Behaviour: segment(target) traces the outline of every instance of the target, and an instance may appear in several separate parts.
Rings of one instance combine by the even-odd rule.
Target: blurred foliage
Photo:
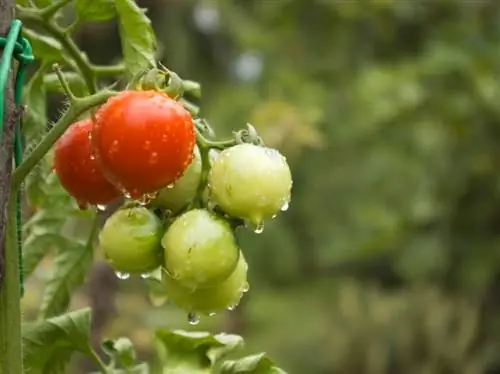
[[[269,351],[290,373],[500,373],[498,321],[500,274],[500,110],[500,67],[500,3],[494,0],[350,0],[262,0],[176,1],[146,0],[139,3],[148,8],[163,48],[163,62],[185,78],[202,81],[204,113],[222,135],[245,124],[234,122],[244,118],[256,126],[269,144],[280,148],[289,158],[295,178],[291,209],[260,236],[242,233],[241,241],[250,265],[252,288],[245,314],[249,342]],[[119,318],[111,325],[109,334],[119,336],[132,325],[139,327],[129,336],[148,344],[141,326],[185,324],[185,318],[167,307],[144,314],[147,305],[144,290],[126,283],[127,295],[118,300]],[[79,39],[93,61],[113,60],[119,51],[113,23],[88,24]],[[210,319],[201,323],[217,332],[222,322]],[[343,276],[363,281],[354,288]]]

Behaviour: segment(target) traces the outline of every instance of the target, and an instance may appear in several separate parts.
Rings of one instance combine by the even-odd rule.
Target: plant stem
[[[99,371],[103,374],[108,374],[109,372],[109,371],[105,364],[102,360],[92,348],[91,351],[91,357],[99,367]]]
[[[123,74],[125,71],[125,66],[122,64],[118,64],[114,65],[108,65],[110,66],[102,65],[91,65],[91,68],[94,73],[95,74],[99,76],[115,76]]]
[[[2,367],[0,367],[0,372],[7,374],[23,374],[22,355],[21,322],[20,291],[20,283],[18,257],[18,246],[16,240],[16,203],[17,189],[12,188],[10,192],[10,196],[8,204],[4,261],[5,281],[0,294],[0,355],[2,355]]]
[[[18,188],[29,173],[48,152],[57,140],[72,123],[76,121],[81,114],[94,107],[103,103],[110,97],[117,93],[113,91],[105,90],[84,98],[76,98],[73,104],[57,122],[54,126],[32,152],[28,155],[24,161],[12,174],[12,184],[14,188]]]
[[[97,86],[95,76],[91,66],[91,64],[79,48],[74,42],[70,36],[66,34],[64,29],[63,29],[52,20],[48,21],[42,17],[42,11],[34,9],[18,8],[18,16],[24,23],[36,25],[45,31],[56,40],[60,42],[63,47],[75,62],[87,85],[90,93],[95,93],[97,90]]]
[[[40,10],[40,13],[43,18],[48,19],[52,18],[57,12],[72,1],[73,0],[61,0],[56,2],[55,2],[48,6]]]

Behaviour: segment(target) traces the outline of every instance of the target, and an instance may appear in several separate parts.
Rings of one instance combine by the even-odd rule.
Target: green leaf
[[[38,70],[33,77],[25,87],[23,91],[23,101],[25,108],[22,125],[22,132],[26,140],[29,142],[35,137],[39,140],[47,131],[47,122],[46,93],[44,84],[43,73],[46,69],[45,66]]]
[[[38,59],[44,60],[49,62],[53,62],[60,61],[63,57],[64,52],[61,44],[55,39],[51,37],[43,35],[27,28],[23,28],[23,32],[25,37],[29,40],[32,46],[34,56]]]
[[[155,57],[156,53],[156,38],[149,19],[145,14],[145,10],[138,7],[134,0],[115,0],[118,17],[121,43],[124,57],[124,62],[127,74],[131,77],[142,71],[155,67],[156,65]]]
[[[47,233],[31,235],[26,238],[23,244],[23,262],[24,276],[28,278],[47,254],[56,249],[60,251],[63,250],[71,245],[71,241],[67,238],[55,232],[47,232]]]
[[[180,330],[168,331],[170,330],[158,330],[156,334],[157,347],[164,367],[164,374],[199,373],[211,373],[214,366],[222,357],[239,348],[243,345],[243,340],[240,336],[227,334],[222,334],[212,335],[207,332],[191,332]]]
[[[281,369],[277,368],[271,360],[263,353],[248,356],[240,359],[223,362],[220,368],[220,374],[242,374],[244,373],[249,374],[287,374]]]
[[[132,367],[136,359],[136,355],[133,344],[129,339],[125,337],[121,337],[114,341],[112,340],[105,340],[102,344],[103,351],[115,360],[119,362],[123,367],[128,368]]]
[[[77,73],[73,72],[64,72],[64,75],[69,85],[72,92],[77,96],[83,96],[87,94],[88,90],[85,82],[81,75]],[[65,93],[56,74],[55,73],[52,73],[44,75],[44,82],[46,90],[50,92],[58,92]]]
[[[85,308],[39,322],[28,324],[23,327],[23,344],[24,364],[26,373],[56,374],[61,373],[75,351],[89,355],[91,351],[89,340],[89,335],[91,316],[91,309]]]
[[[83,284],[86,275],[92,263],[93,257],[93,246],[76,241],[71,241],[71,247],[65,248],[58,253],[54,261],[52,275],[48,281],[42,301],[40,313],[44,317],[48,317],[59,314],[65,311],[69,305],[73,291]]]
[[[105,21],[113,18],[116,14],[115,5],[113,0],[77,0],[75,6],[80,21]]]

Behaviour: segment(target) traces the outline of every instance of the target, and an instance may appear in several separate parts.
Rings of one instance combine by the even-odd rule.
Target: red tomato
[[[89,118],[75,123],[59,138],[54,147],[54,154],[53,167],[64,189],[77,200],[78,204],[83,208],[88,204],[107,204],[122,194],[104,177],[94,157],[91,152],[89,137],[93,127],[93,123]]]
[[[180,103],[170,98],[166,94],[154,91],[124,91],[111,99],[99,109],[96,115],[96,122],[91,139],[93,151],[105,174],[110,181],[127,195],[133,198],[138,198],[147,194],[153,193],[164,187],[173,183],[181,177],[191,162],[194,154],[195,140],[195,131],[191,115]]]

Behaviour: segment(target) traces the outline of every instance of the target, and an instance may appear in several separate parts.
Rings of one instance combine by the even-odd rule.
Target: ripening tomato
[[[165,187],[159,191],[157,198],[152,202],[174,213],[176,213],[189,204],[195,197],[198,190],[201,178],[202,164],[201,156],[198,147],[195,147],[195,154],[193,160],[183,175],[173,185]]]
[[[76,199],[79,205],[83,208],[88,204],[96,205],[109,203],[120,196],[120,192],[105,178],[99,166],[91,152],[89,136],[94,125],[91,119],[85,119],[72,124],[63,135],[59,138],[54,147],[53,168],[58,177],[63,188],[72,196]]]
[[[227,221],[204,209],[195,209],[182,214],[170,225],[162,239],[162,245],[164,249],[165,263],[165,268],[172,278],[185,287],[190,289],[205,288],[216,285],[228,278],[234,270],[237,264],[240,251],[233,230]]]
[[[91,136],[92,149],[107,178],[119,188],[132,198],[138,198],[144,195],[152,193],[174,182],[180,178],[191,162],[194,154],[195,138],[195,131],[191,115],[181,104],[163,93],[154,91],[124,91],[111,98],[96,112],[96,122]]]
[[[260,227],[265,219],[273,217],[281,210],[286,210],[290,200],[292,181],[291,171],[285,158],[280,152],[274,149],[246,143],[234,146],[221,152],[214,162],[209,175],[210,199],[226,213],[232,216],[243,219],[251,223],[256,227]]]
[[[163,225],[156,215],[144,207],[134,207],[116,211],[112,216],[108,218],[99,234],[99,241],[101,249],[110,265],[118,272],[129,273],[146,273],[157,268],[162,264],[163,258],[163,252],[161,246],[161,239],[163,232]]]
[[[224,281],[210,288],[191,290],[182,286],[167,274],[164,274],[163,282],[166,289],[168,298],[175,304],[188,312],[209,314],[233,308],[238,305],[242,296],[249,288],[247,276],[248,265],[242,253],[240,253],[238,264],[232,274]]]

